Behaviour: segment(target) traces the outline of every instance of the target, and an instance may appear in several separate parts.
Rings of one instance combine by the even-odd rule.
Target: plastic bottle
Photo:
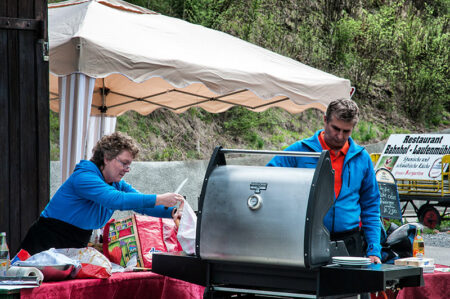
[[[417,228],[417,232],[413,242],[413,257],[423,258],[425,254],[425,246],[423,238],[421,234],[421,229],[419,228]]]
[[[10,257],[9,250],[6,239],[6,233],[1,231],[0,236],[0,276],[6,276],[6,271],[9,269],[10,265]]]

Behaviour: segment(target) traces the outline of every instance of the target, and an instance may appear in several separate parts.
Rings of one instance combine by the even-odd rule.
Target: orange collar
[[[337,156],[338,156],[341,154],[345,156],[347,153],[349,149],[349,144],[348,139],[342,148],[335,154],[335,151],[330,149],[330,148],[326,143],[324,139],[324,131],[323,131],[319,134],[318,138],[323,150],[328,150],[330,153],[330,155]]]

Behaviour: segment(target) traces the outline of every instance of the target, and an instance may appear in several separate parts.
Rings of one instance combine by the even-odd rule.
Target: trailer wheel
[[[431,205],[425,205],[420,208],[419,218],[419,222],[432,229],[433,229],[440,224],[441,220],[440,214],[439,213],[437,209]]]

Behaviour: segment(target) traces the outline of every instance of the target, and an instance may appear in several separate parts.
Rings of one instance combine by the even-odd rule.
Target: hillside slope
[[[352,136],[360,145],[387,139],[390,134],[406,132],[431,132],[450,126],[450,46],[448,0],[421,1],[405,0],[367,1],[354,0],[350,1],[210,0],[127,0],[132,3],[181,19],[225,32],[316,68],[350,80],[357,90],[353,98],[361,107],[361,119]],[[280,149],[322,127],[322,113],[311,110],[298,115],[291,115],[282,110],[272,109],[258,114],[236,107],[224,113],[216,115],[194,108],[180,115],[164,110],[159,110],[147,116],[142,116],[130,111],[118,118],[117,129],[126,132],[138,140],[142,148],[141,160],[178,160],[207,158],[216,145],[235,148]],[[51,113],[51,160],[58,160],[58,124],[57,115]]]
[[[208,159],[216,146],[221,146],[229,148],[265,149],[279,150],[300,139],[308,136],[323,127],[323,112],[311,109],[296,115],[292,115],[281,109],[271,109],[263,113],[254,113],[238,107],[234,107],[230,111],[219,114],[212,114],[199,109],[193,108],[182,114],[178,114],[162,109],[156,111],[149,115],[144,116],[132,111],[118,117],[116,129],[132,136],[140,144],[141,152],[137,160],[144,161],[173,161],[203,159]],[[355,129],[352,137],[360,144],[374,143],[385,140],[393,133],[413,133],[434,132],[450,127],[445,125],[433,127],[427,127],[420,123],[414,123],[407,118],[394,114],[388,115],[369,106],[361,108],[361,120]],[[59,160],[59,127],[57,114],[51,112],[51,160]]]

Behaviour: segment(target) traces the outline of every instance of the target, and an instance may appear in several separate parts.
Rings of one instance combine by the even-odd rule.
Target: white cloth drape
[[[75,166],[85,155],[85,148],[87,137],[88,120],[90,115],[95,79],[80,73],[75,73],[70,75],[59,78],[58,82],[61,101],[60,112],[60,154],[62,182],[64,182],[72,173]]]
[[[90,159],[92,156],[92,150],[95,145],[100,138],[105,135],[109,135],[115,131],[116,121],[116,116],[90,116],[89,120],[88,133],[86,145],[85,156],[86,159]]]

